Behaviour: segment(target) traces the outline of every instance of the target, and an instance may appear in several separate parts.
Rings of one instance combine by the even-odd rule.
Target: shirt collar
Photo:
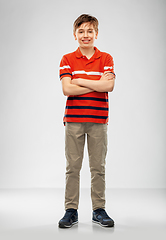
[[[95,51],[94,56],[93,54],[92,58],[96,59],[101,57],[101,52],[95,47],[94,46]],[[79,46],[75,52],[77,58],[79,58],[83,57],[83,55],[80,50],[79,48]]]

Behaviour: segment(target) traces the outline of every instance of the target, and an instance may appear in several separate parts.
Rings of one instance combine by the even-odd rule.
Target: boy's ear
[[[77,40],[77,38],[75,32],[72,34],[74,35],[74,39]]]
[[[98,36],[98,32],[97,31],[95,38],[96,40]]]

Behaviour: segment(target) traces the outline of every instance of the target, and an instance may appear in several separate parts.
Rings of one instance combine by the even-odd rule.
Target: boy
[[[94,42],[98,35],[98,21],[95,17],[85,14],[83,14],[74,21],[74,38],[78,41],[79,47],[75,52],[64,55],[60,64],[60,78],[62,82],[63,95],[68,96],[66,106],[64,119],[65,129],[65,152],[67,161],[66,168],[65,208],[66,212],[64,216],[59,222],[59,228],[65,228],[70,227],[78,222],[78,214],[77,212],[79,200],[79,179],[82,162],[85,139],[85,135],[87,135],[87,139],[90,169],[91,173],[91,195],[93,211],[92,221],[106,227],[114,227],[114,222],[107,214],[105,210],[105,160],[107,149],[107,133],[108,111],[108,92],[113,91],[115,78],[113,58],[108,54],[104,52],[100,52],[94,45]]]

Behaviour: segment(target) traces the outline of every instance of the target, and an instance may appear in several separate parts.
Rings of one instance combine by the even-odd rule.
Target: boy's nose
[[[86,37],[88,37],[88,34],[85,30],[84,35]]]

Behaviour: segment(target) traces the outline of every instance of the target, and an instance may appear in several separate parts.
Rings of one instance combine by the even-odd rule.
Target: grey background
[[[62,122],[66,98],[62,93],[59,77],[59,63],[62,55],[75,50],[78,46],[72,35],[72,25],[75,19],[82,13],[89,13],[99,18],[99,35],[96,45],[101,51],[109,52],[114,58],[117,77],[115,89],[110,95],[110,117],[108,133],[109,147],[107,158],[106,172],[107,188],[166,188],[166,176],[165,172],[166,164],[166,128],[165,124],[166,120],[165,93],[166,85],[165,76],[166,72],[165,63],[166,50],[165,46],[166,38],[166,19],[165,15],[166,5],[166,0],[113,0],[92,1],[86,0],[82,1],[74,0],[69,1],[41,0],[0,0],[0,57],[1,61],[0,82],[0,188],[33,188],[38,187],[55,188],[63,188],[65,181],[64,127]],[[90,187],[90,176],[86,151],[81,174],[81,187]]]

